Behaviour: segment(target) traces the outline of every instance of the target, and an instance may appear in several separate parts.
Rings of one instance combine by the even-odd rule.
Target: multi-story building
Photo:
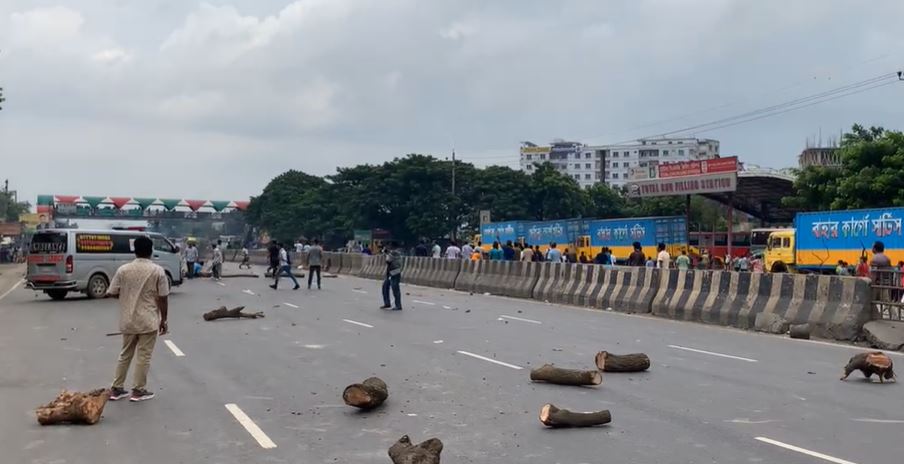
[[[842,167],[841,157],[837,147],[808,147],[802,151],[799,157],[799,167],[803,169],[810,166],[819,166],[837,168]]]
[[[613,187],[620,187],[630,180],[632,169],[645,169],[657,164],[700,159],[711,159],[719,156],[719,142],[711,139],[681,138],[663,138],[661,139],[642,139],[632,144],[589,146],[574,142],[556,141],[548,146],[541,147],[529,142],[522,142],[520,162],[521,169],[529,173],[532,172],[536,163],[551,162],[562,172],[574,178],[581,186],[586,188],[602,181]]]

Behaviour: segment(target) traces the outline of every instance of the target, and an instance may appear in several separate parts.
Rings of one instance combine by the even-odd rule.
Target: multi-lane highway
[[[435,436],[444,441],[443,463],[833,463],[884,464],[901,461],[900,437],[904,436],[904,385],[866,383],[857,372],[846,382],[838,381],[843,365],[860,348],[817,342],[808,342],[696,324],[413,286],[403,287],[404,311],[380,311],[379,282],[343,276],[324,280],[324,290],[270,290],[265,279],[194,280],[175,290],[170,303],[170,334],[156,345],[149,386],[159,396],[145,403],[109,402],[99,425],[39,427],[33,408],[52,399],[62,388],[85,390],[109,385],[121,340],[104,335],[117,329],[117,301],[73,298],[58,303],[20,287],[0,299],[0,461],[12,463],[387,463],[387,448],[404,433],[418,441]],[[648,353],[654,363],[649,373],[605,375],[601,387],[569,387],[530,383],[529,369],[550,361],[564,367],[590,368],[597,351]],[[547,430],[537,420],[539,408],[547,401],[572,410],[612,410],[612,425],[594,429]],[[372,375],[385,379],[391,396],[382,409],[362,414],[341,404],[342,388]],[[221,304],[265,311],[265,319],[204,322],[200,314]]]

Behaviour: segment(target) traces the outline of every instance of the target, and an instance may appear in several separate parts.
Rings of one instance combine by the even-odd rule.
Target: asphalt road
[[[73,298],[59,303],[25,289],[13,290],[0,301],[0,446],[3,462],[45,464],[123,462],[136,463],[388,463],[387,448],[404,433],[417,442],[435,436],[444,441],[443,463],[834,463],[883,464],[901,461],[899,437],[904,436],[904,385],[866,383],[857,372],[846,382],[838,382],[842,367],[857,347],[800,341],[704,325],[413,286],[403,287],[404,312],[380,311],[379,282],[342,276],[324,280],[325,290],[270,290],[265,279],[194,280],[177,289],[171,299],[169,344],[159,341],[153,359],[149,386],[159,397],[146,403],[109,402],[102,422],[94,426],[38,426],[33,408],[52,399],[63,388],[86,390],[109,385],[121,340],[104,335],[117,329],[116,301]],[[605,375],[600,388],[531,384],[528,370],[549,361],[564,367],[591,368],[596,351],[648,353],[654,363],[649,373]],[[537,419],[539,408],[547,402],[575,410],[611,409],[613,424],[594,429],[546,430]],[[390,398],[381,409],[364,415],[341,404],[342,388],[372,375],[380,376],[389,384]],[[200,314],[218,305],[241,305],[267,313],[265,319],[204,322]]]

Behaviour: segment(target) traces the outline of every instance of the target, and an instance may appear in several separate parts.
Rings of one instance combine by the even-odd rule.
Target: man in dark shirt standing
[[[646,263],[646,258],[642,250],[642,247],[640,243],[635,241],[633,245],[634,250],[629,257],[627,264],[630,266],[644,267]]]
[[[279,249],[280,251],[279,243],[275,241],[271,241],[270,246],[269,244],[268,249],[269,267],[267,273],[272,272],[272,275],[275,275],[279,268]]]
[[[513,245],[511,240],[508,240],[502,248],[503,254],[503,259],[506,261],[510,261],[514,260],[515,252]]]
[[[317,276],[317,286],[318,290],[321,289],[321,270],[323,249],[320,244],[319,239],[315,239],[307,252],[308,264],[308,289],[311,289],[312,282],[315,271]]]
[[[420,257],[425,257],[429,256],[429,253],[426,245],[424,240],[421,240],[419,244],[415,247],[415,253],[414,251],[415,256]]]
[[[884,253],[885,247],[883,241],[876,241],[873,246],[872,250],[874,254],[870,264],[872,268],[890,268],[891,264],[890,259]]]

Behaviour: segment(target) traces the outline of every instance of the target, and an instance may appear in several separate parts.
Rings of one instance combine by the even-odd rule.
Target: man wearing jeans
[[[308,289],[311,289],[312,282],[315,271],[317,275],[317,288],[321,290],[321,274],[322,256],[323,250],[318,239],[315,239],[312,246],[308,250]]]
[[[194,270],[195,264],[198,260],[199,256],[198,250],[194,242],[189,242],[185,251],[185,257],[187,268],[187,273],[186,277],[190,279],[194,277]]]
[[[146,389],[147,377],[152,353],[158,336],[168,333],[167,320],[169,285],[164,269],[150,260],[153,249],[153,243],[150,238],[142,236],[135,239],[134,244],[136,259],[120,267],[116,272],[110,284],[107,295],[119,299],[120,313],[120,329],[123,339],[122,349],[120,353],[109,400],[115,401],[128,397],[135,402],[152,399],[154,394]],[[133,377],[134,386],[131,394],[123,388],[132,359],[137,356]]]
[[[395,248],[394,243],[390,242],[385,253],[385,260],[387,267],[386,274],[382,288],[382,294],[384,302],[380,309],[385,309],[402,310],[400,285],[401,277],[401,256]],[[390,287],[395,300],[395,307],[390,307]]]
[[[278,269],[274,275],[274,283],[269,287],[275,290],[278,288],[278,283],[282,274],[286,274],[290,277],[294,284],[293,290],[298,290],[300,286],[293,272],[290,259],[284,243],[278,253],[278,257],[279,261],[278,265]]]

